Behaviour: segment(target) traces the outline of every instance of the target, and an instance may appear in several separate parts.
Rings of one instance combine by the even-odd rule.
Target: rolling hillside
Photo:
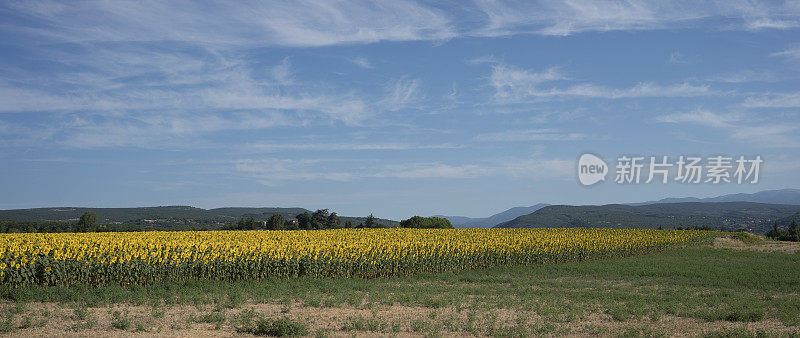
[[[782,189],[778,190],[767,190],[749,194],[741,193],[731,194],[707,198],[696,198],[692,197],[678,198],[667,198],[656,201],[652,201],[640,203],[629,203],[629,205],[640,205],[660,203],[672,203],[695,202],[750,202],[774,204],[781,204],[800,205],[800,189]]]
[[[694,226],[706,226],[717,229],[722,228],[734,229],[744,228],[759,232],[766,232],[776,220],[783,224],[789,219],[800,212],[800,206],[796,205],[770,204],[749,202],[690,202],[686,203],[661,203],[636,206],[617,204],[594,206],[574,206],[558,205],[545,207],[535,212],[498,225],[501,228],[538,227],[576,227],[655,228],[662,227],[666,228]]]
[[[150,225],[159,227],[182,226],[196,226],[213,227],[237,222],[240,218],[252,217],[258,220],[264,220],[275,214],[281,214],[288,218],[294,217],[298,214],[305,212],[314,212],[303,208],[259,208],[231,207],[211,209],[204,209],[188,206],[160,206],[158,207],[115,208],[96,208],[64,207],[0,210],[0,220],[27,221],[76,221],[85,212],[95,212],[98,216],[98,223],[106,224]],[[340,216],[341,223],[351,221],[355,224],[363,223],[366,217],[356,217]],[[377,219],[380,224],[395,225],[399,222],[385,219]]]
[[[488,228],[493,227],[498,224],[512,220],[520,216],[532,213],[548,205],[549,204],[537,204],[529,207],[515,207],[485,218],[474,218],[459,216],[449,216],[437,215],[434,217],[440,217],[448,219],[457,228]]]

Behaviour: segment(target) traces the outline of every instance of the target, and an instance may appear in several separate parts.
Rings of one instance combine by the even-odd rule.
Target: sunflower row
[[[17,286],[32,285],[110,284],[139,285],[168,281],[207,279],[231,281],[249,279],[305,277],[351,277],[370,278],[406,275],[424,272],[455,271],[505,265],[522,265],[584,260],[635,255],[706,241],[713,235],[709,232],[664,230],[553,228],[549,229],[469,229],[465,230],[439,229],[344,229],[309,231],[203,231],[112,233],[0,234],[0,284]]]

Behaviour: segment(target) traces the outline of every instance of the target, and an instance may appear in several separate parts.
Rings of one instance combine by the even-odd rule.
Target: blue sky
[[[0,13],[0,209],[52,206],[121,206],[192,205],[206,208],[226,206],[294,206],[331,209],[345,215],[368,215],[398,219],[416,215],[446,214],[482,217],[516,206],[549,203],[590,204],[640,201],[675,196],[712,196],[729,193],[800,187],[800,2],[593,1],[545,2],[462,1],[416,2],[395,0],[383,2],[181,2],[95,2],[3,1]],[[576,182],[576,158],[587,150],[613,162],[619,155],[662,156],[760,155],[764,159],[759,184],[614,184],[612,179],[587,189]]]

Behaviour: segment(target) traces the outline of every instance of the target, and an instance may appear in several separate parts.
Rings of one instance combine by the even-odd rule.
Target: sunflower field
[[[370,278],[406,275],[423,272],[454,271],[504,265],[521,265],[575,261],[642,254],[707,241],[712,238],[713,233],[704,231],[620,229],[549,228],[545,229],[346,229],[295,231],[201,231],[102,233],[46,233],[0,234],[0,284],[14,286],[37,285],[105,285],[111,283],[143,285],[163,281],[185,281],[195,279],[232,280],[302,277],[349,277]]]

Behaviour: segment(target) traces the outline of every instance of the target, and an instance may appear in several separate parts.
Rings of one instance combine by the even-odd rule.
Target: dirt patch
[[[698,336],[714,332],[737,330],[744,330],[752,333],[761,332],[766,333],[771,336],[800,333],[800,329],[796,327],[788,327],[776,320],[764,320],[759,322],[743,323],[722,321],[708,322],[697,319],[672,316],[665,316],[655,321],[648,318],[619,321],[614,320],[607,314],[593,314],[586,319],[568,324],[567,329],[570,335],[578,336],[611,335],[615,336],[629,332],[637,332],[636,336],[642,335],[646,336],[659,335],[663,334],[669,336]]]
[[[800,242],[788,242],[764,240],[758,243],[749,245],[739,240],[727,237],[719,237],[714,240],[713,246],[716,248],[723,248],[741,250],[748,250],[766,252],[781,252],[793,254],[800,251]]]
[[[577,318],[558,320],[543,317],[534,312],[505,309],[459,309],[452,307],[438,309],[397,305],[360,308],[345,306],[332,308],[326,307],[307,307],[300,304],[250,303],[236,309],[229,309],[200,306],[169,306],[153,307],[115,304],[111,306],[81,309],[53,303],[30,303],[15,316],[13,336],[55,336],[80,337],[136,336],[191,337],[206,336],[239,337],[250,335],[236,331],[235,320],[244,311],[252,310],[268,318],[288,317],[308,325],[311,335],[321,333],[332,336],[422,336],[434,333],[449,337],[485,335],[501,332],[520,333],[524,335],[573,336],[616,336],[632,332],[642,335],[665,334],[671,336],[691,336],[723,330],[745,330],[751,332],[765,332],[771,335],[779,334],[800,333],[800,328],[784,326],[780,321],[770,319],[752,323],[708,322],[697,319],[668,316],[655,320],[646,318],[615,320],[609,314],[595,313]],[[220,313],[223,319],[216,322],[205,322],[208,314]],[[125,317],[129,322],[126,327],[118,322]],[[37,324],[26,327],[24,320]]]

